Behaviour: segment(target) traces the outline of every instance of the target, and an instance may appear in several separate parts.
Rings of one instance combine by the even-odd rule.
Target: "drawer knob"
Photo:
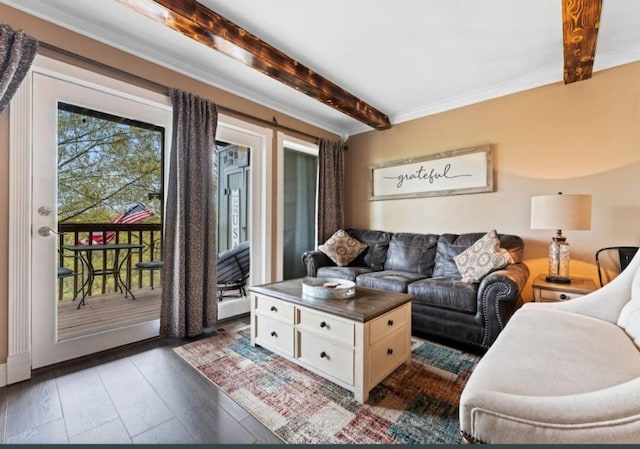
[[[270,311],[275,312],[277,312],[277,308],[275,306],[271,306]]]
[[[393,349],[392,348],[388,348],[387,350],[387,354],[390,355],[394,354],[393,353]]]
[[[274,331],[272,331],[270,335],[273,337],[276,337],[277,339],[277,333]]]
[[[567,299],[567,295],[563,293],[561,295],[560,293],[560,298],[561,300],[565,300]]]
[[[326,322],[322,321],[320,324],[320,327],[323,328],[327,327],[327,326]]]
[[[387,326],[393,326],[394,322],[392,319],[389,319],[387,324],[389,325]]]
[[[323,351],[320,353],[320,357],[323,358],[327,358],[327,355],[325,351]]]

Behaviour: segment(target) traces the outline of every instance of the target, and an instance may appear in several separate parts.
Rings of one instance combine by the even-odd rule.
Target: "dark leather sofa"
[[[481,238],[486,233],[444,234],[391,233],[383,231],[355,229],[345,229],[350,236],[366,244],[368,248],[346,267],[337,267],[330,258],[320,251],[308,251],[303,256],[308,276],[317,277],[349,279],[360,286],[412,294],[416,297],[412,304],[412,333],[417,336],[434,337],[482,349],[490,347],[513,313],[522,305],[521,292],[529,276],[529,268],[522,262],[524,243],[519,236],[498,234],[502,248],[508,249],[515,262],[500,270],[489,273],[477,283],[462,282],[461,277],[453,258]]]

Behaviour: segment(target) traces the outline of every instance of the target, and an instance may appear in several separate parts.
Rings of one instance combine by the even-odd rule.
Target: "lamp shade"
[[[552,195],[543,195],[531,197],[531,229],[580,230],[590,230],[591,226],[591,195],[579,194],[554,194]]]

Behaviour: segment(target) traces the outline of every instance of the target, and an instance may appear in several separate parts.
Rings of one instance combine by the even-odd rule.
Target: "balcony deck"
[[[58,330],[59,340],[63,340],[126,326],[159,318],[162,288],[153,288],[135,289],[136,299],[126,298],[119,292],[108,294],[91,296],[87,297],[85,305],[77,310],[78,301],[65,300],[58,302]]]
[[[78,302],[70,300],[58,301],[58,313],[59,325],[58,330],[59,340],[63,340],[122,327],[155,319],[159,320],[162,288],[144,288],[133,290],[137,299],[126,298],[119,292],[86,297],[85,305],[77,309]],[[227,294],[236,296],[217,302],[217,319],[224,319],[241,314],[247,313],[249,309],[249,297],[241,297],[239,291],[231,291]]]

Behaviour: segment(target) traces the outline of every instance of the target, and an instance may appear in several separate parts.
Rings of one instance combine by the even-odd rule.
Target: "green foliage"
[[[63,104],[58,111],[58,222],[95,223],[108,223],[124,211],[127,205],[143,201],[157,213],[144,222],[160,222],[161,203],[158,199],[148,200],[148,194],[162,192],[162,172],[161,168],[163,141],[163,134],[161,130],[142,125],[138,126],[131,121]]]

